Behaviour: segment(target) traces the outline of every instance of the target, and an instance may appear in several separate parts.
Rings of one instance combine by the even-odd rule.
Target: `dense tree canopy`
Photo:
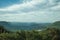
[[[32,30],[30,31],[26,30],[22,30],[14,32],[15,31],[10,31],[6,30],[3,26],[0,26],[0,40],[60,40],[60,29],[54,28],[48,28],[44,30],[39,31],[37,30]],[[60,23],[60,22],[56,22],[52,24],[59,25]],[[52,27],[53,27],[53,26],[52,25]],[[56,27],[57,27],[57,26],[56,25]]]

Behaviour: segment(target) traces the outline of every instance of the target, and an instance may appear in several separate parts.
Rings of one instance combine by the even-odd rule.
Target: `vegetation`
[[[17,31],[15,32],[6,30],[3,26],[0,26],[0,40],[60,40],[60,30],[56,28],[48,28],[44,30],[41,31],[37,30],[30,30],[32,31],[25,30]],[[60,23],[58,22],[53,23],[56,25],[56,23],[58,25]],[[56,26],[56,27],[57,27],[57,26]]]

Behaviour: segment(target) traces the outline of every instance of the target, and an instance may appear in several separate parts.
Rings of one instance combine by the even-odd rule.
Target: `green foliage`
[[[57,21],[53,23],[52,26],[55,26],[59,28],[60,26],[60,21]]]
[[[8,32],[4,33],[1,33],[0,36],[0,40],[58,40],[56,39],[60,40],[60,30],[53,28],[52,29],[48,28],[48,29],[40,31],[34,31],[36,30],[28,31],[22,31],[9,33]]]
[[[7,33],[11,32],[7,30],[2,26],[0,26],[0,35],[2,33],[6,33],[7,31]]]
[[[45,30],[40,31],[36,30],[30,30],[32,31],[24,30],[19,31],[15,32],[12,32],[7,30],[2,26],[0,26],[0,40],[60,40],[60,30],[56,28],[48,28]],[[59,22],[55,22],[54,25],[57,25],[55,24],[59,25]]]

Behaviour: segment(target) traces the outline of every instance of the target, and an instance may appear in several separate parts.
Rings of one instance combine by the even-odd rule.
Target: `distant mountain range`
[[[51,24],[52,23],[32,23],[34,22],[29,23],[17,22],[12,22],[0,21],[0,25],[3,26],[9,30],[32,30],[43,29],[47,27],[47,26]]]

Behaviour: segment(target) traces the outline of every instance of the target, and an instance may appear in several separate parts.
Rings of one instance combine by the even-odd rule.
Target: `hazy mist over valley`
[[[46,27],[47,26],[53,24],[51,23],[42,23],[30,22],[12,22],[0,21],[0,25],[2,25],[6,27],[7,29],[12,30],[39,30]]]

